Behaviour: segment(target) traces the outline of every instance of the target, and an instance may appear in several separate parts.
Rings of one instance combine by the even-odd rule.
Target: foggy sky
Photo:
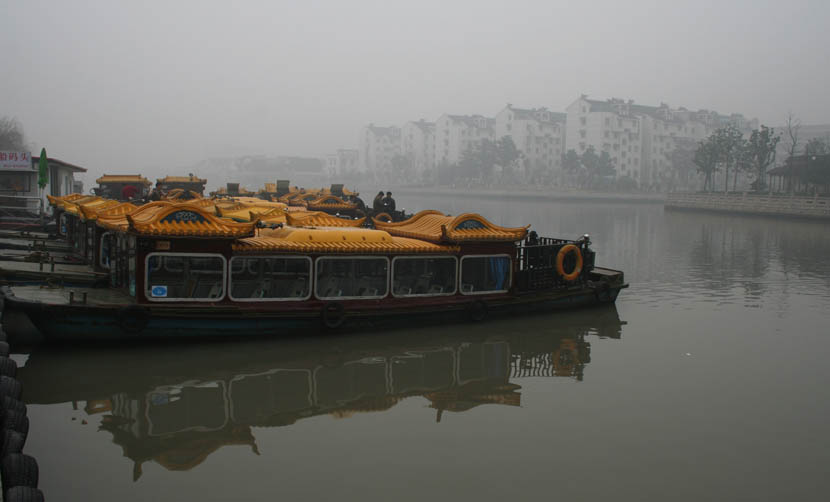
[[[806,124],[830,122],[828,91],[830,64],[830,2],[822,1],[521,1],[277,1],[142,1],[126,7],[111,1],[74,1],[0,0],[2,72],[0,80],[0,114],[19,118],[36,153],[44,145],[52,156],[90,168],[86,184],[102,173],[182,174],[180,168],[205,158],[249,154],[322,156],[339,148],[356,148],[360,128],[367,123],[402,125],[406,120],[435,119],[442,113],[495,115],[506,103],[561,111],[582,93],[598,99],[611,97],[632,98],[638,103],[714,109],[722,113],[738,112],[773,125],[781,124],[790,110]]]

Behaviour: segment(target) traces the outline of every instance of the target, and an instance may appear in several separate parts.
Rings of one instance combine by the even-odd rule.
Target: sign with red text
[[[5,170],[33,170],[30,152],[4,151],[0,151],[0,169]]]

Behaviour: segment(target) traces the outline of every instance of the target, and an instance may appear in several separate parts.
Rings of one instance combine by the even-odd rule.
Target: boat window
[[[478,294],[498,292],[504,292],[509,289],[511,280],[511,261],[508,255],[493,255],[491,256],[464,256],[461,260],[461,277],[460,290],[462,294]]]
[[[110,268],[110,264],[113,258],[114,248],[113,244],[114,236],[112,232],[105,232],[101,235],[99,258],[99,265],[103,268],[108,269]]]
[[[397,257],[393,259],[392,292],[394,296],[433,296],[454,294],[456,290],[456,279],[457,261],[455,257],[447,256],[445,257]]]
[[[147,256],[146,267],[145,296],[152,301],[219,301],[225,296],[225,258],[220,255],[214,254],[153,253]]]
[[[323,299],[373,298],[380,298],[386,296],[388,287],[388,277],[389,262],[387,258],[369,257],[342,258],[337,257],[327,257],[317,259],[316,272],[316,297]]]
[[[231,258],[231,278],[230,295],[233,300],[240,301],[262,301],[278,299],[283,300],[303,300],[309,298],[311,293],[311,259],[307,257],[238,257]]]
[[[128,236],[128,270],[127,275],[129,279],[129,283],[128,288],[130,296],[136,297],[136,280],[135,276],[136,268],[136,238],[133,236]]]

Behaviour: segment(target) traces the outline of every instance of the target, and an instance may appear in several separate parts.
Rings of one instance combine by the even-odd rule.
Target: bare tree
[[[780,135],[776,135],[773,129],[766,126],[762,125],[760,129],[753,130],[749,139],[745,142],[741,158],[741,164],[746,171],[755,173],[755,181],[752,188],[759,191],[764,189],[766,172],[767,168],[775,162],[776,151],[777,145],[780,139]]]
[[[788,115],[787,121],[785,127],[788,149],[790,170],[792,169],[793,159],[798,148],[799,140],[799,133],[801,125],[800,119],[796,118],[791,111]],[[787,179],[788,190],[791,194],[794,189],[794,177],[792,171]]]
[[[4,116],[0,118],[0,150],[17,151],[22,151],[26,149],[25,137],[22,126],[16,119]]]

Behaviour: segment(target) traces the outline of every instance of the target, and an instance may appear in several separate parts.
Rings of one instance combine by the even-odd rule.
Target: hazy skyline
[[[824,25],[830,14],[830,4],[820,1],[656,2],[417,2],[243,2],[171,1],[119,5],[106,1],[56,2],[1,0],[5,21],[1,36],[4,77],[0,83],[0,114],[18,118],[35,149],[46,146],[50,155],[89,168],[88,184],[103,172],[177,173],[177,169],[205,158],[249,154],[322,156],[339,148],[356,148],[360,129],[367,123],[400,125],[407,120],[433,120],[443,113],[495,115],[506,103],[561,111],[582,93],[600,99],[619,97],[642,103],[713,109],[723,113],[742,113],[771,125],[783,124],[789,110],[806,124],[830,122],[830,101],[821,97],[829,86],[830,36]]]

